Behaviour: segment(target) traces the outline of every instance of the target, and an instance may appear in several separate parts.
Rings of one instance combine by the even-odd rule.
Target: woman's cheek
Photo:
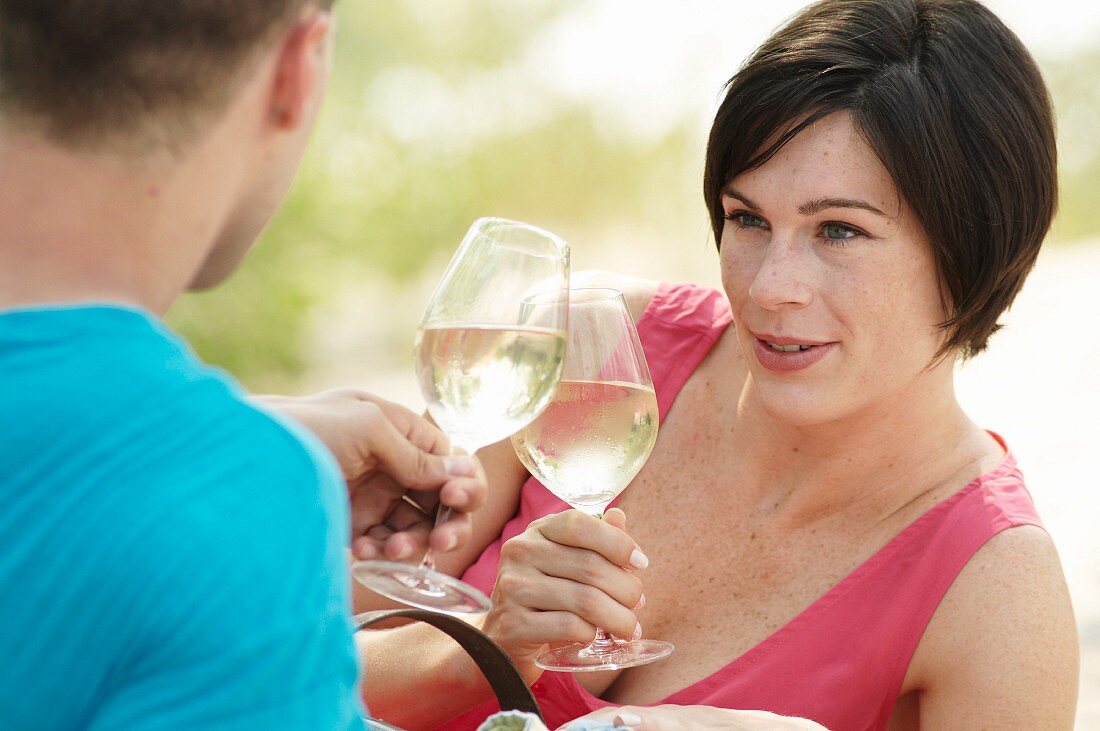
[[[744,300],[755,275],[755,271],[745,248],[741,246],[728,234],[723,236],[720,258],[720,266],[722,281],[727,295],[736,310],[738,303]]]

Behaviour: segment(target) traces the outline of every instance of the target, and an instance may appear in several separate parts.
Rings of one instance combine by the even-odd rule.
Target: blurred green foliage
[[[186,336],[204,360],[224,367],[254,390],[290,389],[311,364],[306,342],[312,312],[334,294],[332,284],[383,273],[401,280],[417,275],[433,252],[452,250],[475,217],[498,215],[530,221],[565,234],[625,213],[622,206],[638,205],[653,182],[669,174],[668,165],[687,158],[683,131],[646,143],[604,139],[590,110],[542,96],[537,84],[508,76],[507,70],[523,53],[536,31],[572,7],[571,2],[498,0],[410,3],[391,2],[343,3],[339,9],[335,70],[318,126],[289,199],[242,268],[228,282],[212,292],[186,296],[170,311],[169,322]],[[402,83],[435,85],[442,100],[429,109],[407,108],[410,124],[428,117],[428,126],[411,135],[402,123]],[[503,122],[478,132],[478,112]],[[450,133],[448,114],[465,126]],[[409,100],[424,98],[424,89],[413,89]],[[522,105],[537,107],[537,113],[524,116]]]
[[[578,0],[419,0],[413,3],[383,0],[340,5],[334,74],[318,126],[289,199],[241,270],[214,292],[186,296],[173,308],[168,320],[188,338],[203,359],[226,368],[255,391],[294,391],[314,363],[310,337],[319,311],[337,301],[342,290],[379,276],[407,283],[453,249],[472,220],[486,214],[522,219],[555,230],[569,240],[631,218],[670,232],[704,217],[699,189],[705,134],[692,108],[684,110],[684,123],[654,140],[606,130],[594,111],[540,86],[537,78],[517,77],[520,61],[538,31],[578,6]],[[1100,51],[1046,67],[1061,125],[1062,201],[1054,238],[1067,240],[1096,235],[1100,168]],[[340,315],[398,321],[413,328],[418,313],[375,310]],[[386,352],[405,354],[412,332],[395,333],[378,327]]]

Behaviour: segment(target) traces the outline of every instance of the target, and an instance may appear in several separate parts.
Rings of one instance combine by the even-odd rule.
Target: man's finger
[[[359,560],[370,560],[382,557],[384,541],[380,540],[365,535],[355,537],[352,542],[351,546],[351,550],[353,557]]]
[[[414,412],[399,404],[376,398],[375,402],[395,426],[412,444],[429,453],[445,456],[451,453],[449,441],[440,429],[429,419]]]
[[[465,477],[452,479],[441,488],[438,501],[455,510],[468,513],[476,510],[483,505],[487,497],[487,483],[482,475],[477,477]]]
[[[449,479],[455,477],[469,477],[476,475],[476,465],[473,459],[467,456],[448,456],[434,455],[419,448],[396,428],[380,408],[369,435],[371,452],[377,462],[379,468],[405,487],[417,489],[437,489]]]
[[[396,532],[386,539],[383,550],[386,557],[391,560],[406,560],[421,556],[426,550],[429,531],[429,524],[425,522],[418,522],[407,530]]]
[[[466,514],[453,512],[447,521],[432,530],[430,536],[430,546],[432,550],[443,553],[453,550],[467,542],[472,534],[472,528],[470,516]]]
[[[363,534],[373,526],[384,523],[406,490],[386,474],[375,473],[367,478],[349,482],[350,506],[352,535]]]

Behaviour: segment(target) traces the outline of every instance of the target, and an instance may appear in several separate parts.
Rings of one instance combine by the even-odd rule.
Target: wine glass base
[[[604,651],[598,651],[591,645],[576,643],[549,650],[536,658],[536,665],[547,670],[570,672],[586,672],[618,669],[646,664],[666,657],[672,653],[674,646],[669,642],[643,639],[632,641],[615,640],[613,646]]]
[[[481,614],[489,611],[492,603],[481,591],[453,577],[434,570],[398,562],[372,560],[356,562],[350,570],[357,581],[373,591],[396,601],[418,608],[449,614]]]

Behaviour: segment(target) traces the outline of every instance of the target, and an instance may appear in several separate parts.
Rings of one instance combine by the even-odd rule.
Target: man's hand
[[[450,455],[448,439],[431,423],[404,407],[359,390],[339,389],[305,397],[260,396],[253,399],[260,405],[297,421],[311,431],[332,451],[347,481],[351,509],[352,551],[359,558],[385,557],[398,560],[417,557],[429,546],[442,553],[463,544],[470,537],[470,513],[484,502],[487,489],[485,476],[474,457]],[[449,519],[433,529],[435,509],[440,501],[452,510]]]

